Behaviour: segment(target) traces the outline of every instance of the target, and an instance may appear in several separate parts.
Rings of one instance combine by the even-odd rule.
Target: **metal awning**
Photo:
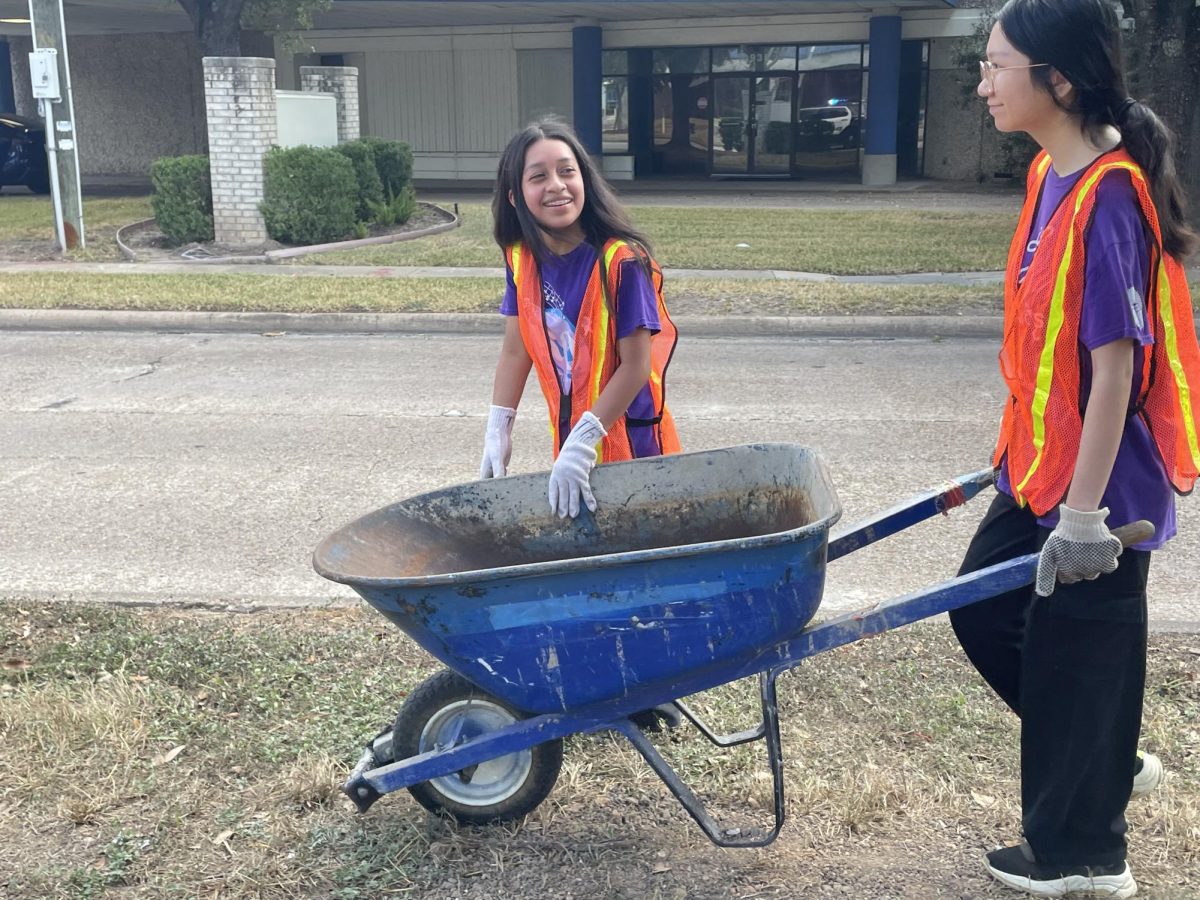
[[[945,9],[959,5],[957,0],[740,0],[736,2],[713,2],[709,0],[588,0],[582,3],[557,0],[342,0],[335,0],[332,10],[315,17],[315,27],[322,30],[376,28],[566,24],[578,21],[638,21],[735,17],[744,18],[804,14],[856,14],[889,13],[911,9]],[[180,7],[170,0],[65,0],[64,11],[68,34],[109,34],[188,31],[191,25]],[[28,17],[27,0],[0,0],[0,19]],[[0,34],[28,35],[28,25],[0,23]]]

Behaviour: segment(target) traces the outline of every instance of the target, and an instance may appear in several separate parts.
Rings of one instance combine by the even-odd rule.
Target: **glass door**
[[[748,174],[750,169],[750,138],[753,104],[753,78],[746,76],[722,76],[713,77],[714,105],[712,121],[711,164],[713,173],[728,174]]]
[[[791,170],[793,142],[793,101],[795,76],[765,76],[754,79],[754,114],[752,126],[753,144],[751,149],[750,170],[751,174],[776,175],[788,175]]]
[[[790,174],[793,144],[793,103],[795,75],[782,76],[722,75],[713,77],[714,99],[711,169],[714,174],[767,175]]]

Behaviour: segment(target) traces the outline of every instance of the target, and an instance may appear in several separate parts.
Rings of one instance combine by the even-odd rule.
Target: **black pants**
[[[1094,580],[1059,586],[1049,598],[1037,597],[1030,586],[949,613],[958,640],[977,670],[1021,719],[1022,828],[1040,863],[1053,866],[1107,865],[1126,858],[1124,811],[1132,785],[1143,703],[1147,642],[1146,589],[1150,552],[1124,550],[1117,571]],[[973,538],[959,573],[963,575],[1040,549],[1050,532],[1037,524],[1035,514],[999,492]]]

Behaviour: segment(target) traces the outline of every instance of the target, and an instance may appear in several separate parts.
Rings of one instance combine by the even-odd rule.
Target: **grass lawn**
[[[83,214],[87,246],[84,250],[72,252],[69,258],[81,261],[96,261],[122,258],[115,241],[116,230],[124,226],[153,216],[149,197],[123,198],[85,198]],[[0,197],[0,258],[5,242],[49,242],[53,244],[55,240],[52,208],[49,198],[6,193]]]
[[[452,278],[401,279],[314,277],[274,275],[138,275],[56,273],[6,274],[0,281],[0,308],[51,308],[307,312],[332,311],[413,312],[484,312],[497,310],[502,290],[500,279]],[[997,287],[839,285],[797,282],[676,279],[668,283],[668,305],[674,315],[723,314],[799,315],[996,313],[1003,300]]]
[[[664,265],[682,268],[774,269],[842,274],[884,274],[933,271],[984,271],[1001,269],[1017,214],[895,210],[840,211],[807,211],[800,209],[630,206],[631,215],[653,243],[657,259]],[[497,266],[504,262],[491,237],[490,209],[484,204],[460,204],[463,226],[455,231],[417,241],[308,257],[306,261],[335,265],[432,265]]]
[[[660,263],[680,268],[775,269],[843,274],[880,274],[934,271],[971,271],[1000,269],[1016,214],[898,210],[821,211],[695,207],[631,206],[635,221],[650,236]],[[491,213],[486,204],[459,204],[463,227],[447,233],[413,241],[302,258],[297,262],[343,265],[499,266],[503,261],[491,238]],[[113,235],[119,227],[152,216],[149,197],[85,199],[84,217],[89,247],[70,256],[78,260],[120,259]],[[0,257],[5,243],[53,242],[51,207],[47,198],[6,194],[0,197]]]
[[[364,817],[336,789],[362,748],[436,663],[369,609],[227,614],[0,601],[0,890],[7,898],[203,896],[229,898],[525,897],[632,898],[948,897],[1001,898],[1009,894],[990,884],[980,862],[984,850],[1018,836],[1017,723],[965,662],[945,624],[911,627],[815,657],[779,683],[789,820],[778,842],[763,852],[713,849],[630,747],[607,735],[570,738],[556,790],[520,824],[463,830],[426,814],[404,791],[383,799]],[[1191,635],[1152,635],[1143,743],[1161,756],[1170,773],[1166,785],[1129,808],[1131,864],[1146,898],[1192,898],[1200,875],[1200,657]],[[654,741],[723,822],[745,824],[769,819],[770,789],[760,746],[717,752],[689,728]],[[744,728],[753,720],[755,686],[740,683],[698,696],[693,704],[721,730]]]

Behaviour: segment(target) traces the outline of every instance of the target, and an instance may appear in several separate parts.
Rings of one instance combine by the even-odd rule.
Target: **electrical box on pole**
[[[29,0],[30,16],[34,50],[29,57],[32,90],[45,124],[46,146],[58,242],[63,250],[84,246],[85,242],[75,123],[62,0]]]

